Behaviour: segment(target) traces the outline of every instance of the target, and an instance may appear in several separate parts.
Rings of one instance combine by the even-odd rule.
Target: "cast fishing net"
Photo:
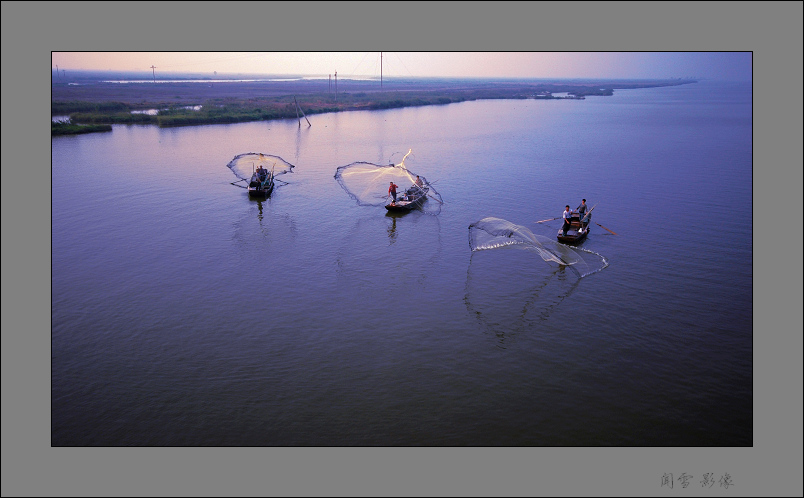
[[[575,289],[583,277],[601,270],[609,265],[604,257],[592,251],[567,246],[547,237],[533,234],[529,229],[500,218],[488,217],[469,225],[469,242],[472,253],[467,274],[465,301],[468,311],[484,328],[496,336],[498,347],[504,348],[521,332],[539,330],[543,338],[557,329],[539,327]],[[549,265],[534,264],[538,257]]]
[[[238,179],[234,184],[242,181],[248,183],[254,171],[261,166],[268,171],[273,173],[275,177],[286,173],[290,173],[295,166],[289,163],[280,157],[275,155],[250,152],[237,155],[226,165],[235,175]]]
[[[389,190],[391,181],[398,186],[397,191],[398,196],[404,193],[406,189],[413,186],[417,175],[406,167],[405,163],[412,151],[408,151],[399,164],[379,165],[367,162],[357,162],[338,167],[336,171],[335,178],[343,189],[361,206],[384,206],[392,200]],[[443,201],[440,195],[424,176],[419,175],[423,187],[427,189],[427,200],[420,205],[419,209],[428,214],[436,214],[440,212]]]
[[[492,249],[500,247],[517,245],[524,249],[537,254],[546,262],[552,262],[570,267],[578,273],[579,277],[583,277],[601,270],[609,264],[604,257],[594,252],[578,248],[573,248],[546,237],[533,234],[529,229],[500,218],[488,217],[469,225],[469,240],[471,251],[476,251]],[[593,257],[587,257],[590,263],[582,257],[580,252],[588,253]]]
[[[495,340],[497,347],[506,348],[521,335],[537,332],[540,339],[549,340],[549,336],[562,328],[541,326],[556,311],[561,309],[563,301],[571,295],[582,280],[569,266],[534,264],[534,260],[541,262],[525,244],[503,245],[493,250],[483,250],[471,253],[469,265],[467,269],[464,301],[469,314],[480,326],[482,330],[490,334]]]

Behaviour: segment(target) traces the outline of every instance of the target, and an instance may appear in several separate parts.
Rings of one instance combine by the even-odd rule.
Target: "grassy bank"
[[[167,99],[170,87],[166,84],[138,88],[139,92],[128,95],[129,101],[83,101],[79,96],[98,98],[106,92],[110,96],[124,97],[120,92],[135,91],[124,86],[84,88],[85,94],[74,95],[70,100],[52,100],[53,115],[69,113],[72,122],[76,124],[154,124],[161,127],[229,123],[283,119],[297,119],[296,102],[306,116],[323,113],[356,110],[374,110],[444,104],[483,99],[522,99],[533,98],[538,94],[542,98],[552,98],[551,93],[564,93],[577,97],[612,95],[615,88],[639,88],[676,85],[693,82],[680,80],[659,82],[583,83],[572,82],[528,84],[463,84],[450,88],[410,88],[379,91],[374,87],[351,84],[352,91],[303,91],[304,87],[288,87],[289,93],[280,95],[267,95],[268,86],[228,84],[211,86],[180,84],[174,88],[175,93],[181,91],[184,95],[174,95],[172,100]],[[133,109],[160,109],[157,115],[131,114]],[[59,94],[75,91],[67,87],[53,90]],[[184,108],[187,106],[201,106],[199,110]]]
[[[97,112],[75,112],[70,114],[70,119],[73,123],[86,124],[155,124],[155,116],[151,116],[146,114],[133,114],[130,112],[113,112],[109,113]]]
[[[342,93],[308,94],[297,100],[293,96],[240,98],[213,98],[195,104],[201,106],[200,110],[187,109],[183,106],[162,108],[156,115],[142,114],[132,114],[127,105],[115,102],[93,104],[76,102],[54,104],[51,111],[55,114],[69,111],[72,123],[89,124],[154,124],[165,127],[172,126],[228,123],[281,119],[295,119],[302,114],[297,112],[296,102],[305,116],[324,113],[357,110],[374,110],[431,105],[441,105],[469,100],[486,99],[528,99],[529,92],[523,89],[514,91],[498,89],[446,92],[373,92]],[[158,106],[166,103],[153,103]]]
[[[68,122],[55,122],[51,121],[51,135],[67,135],[87,133],[107,131],[112,131],[112,126],[108,124],[103,124],[81,125]]]

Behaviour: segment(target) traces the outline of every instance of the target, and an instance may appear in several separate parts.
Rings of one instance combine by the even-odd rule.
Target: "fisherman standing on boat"
[[[393,198],[393,203],[396,203],[397,197],[397,193],[396,189],[399,187],[391,181],[389,187],[389,193]]]
[[[418,174],[414,183],[417,187],[421,188],[423,187],[423,183],[419,176]]]
[[[584,220],[588,207],[586,204],[586,199],[582,199],[582,201],[581,205],[576,208],[579,215],[579,218],[581,222],[581,225],[585,227],[588,223],[588,220]]]
[[[570,227],[572,213],[569,205],[565,205],[565,211],[561,214],[564,222],[562,228],[562,236],[566,236],[566,232]]]

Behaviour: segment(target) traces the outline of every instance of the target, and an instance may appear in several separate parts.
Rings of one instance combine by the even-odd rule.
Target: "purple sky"
[[[752,53],[745,52],[383,52],[382,57],[382,73],[389,77],[511,77],[536,78],[668,78],[693,77],[722,80],[752,81]],[[156,73],[220,73],[324,75],[337,73],[343,77],[366,76],[380,76],[380,52],[52,52],[52,65],[67,70],[71,69],[149,71],[151,66],[156,66]]]

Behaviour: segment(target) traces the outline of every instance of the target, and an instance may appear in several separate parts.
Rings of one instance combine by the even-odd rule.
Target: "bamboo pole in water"
[[[302,116],[306,118],[304,119],[308,122],[308,126],[311,126],[311,124],[306,116],[303,111],[298,104],[296,100],[296,98],[294,95],[294,102],[296,103],[297,111],[297,118],[298,116],[298,112],[301,111]],[[299,122],[299,127],[300,125],[300,120]]]

